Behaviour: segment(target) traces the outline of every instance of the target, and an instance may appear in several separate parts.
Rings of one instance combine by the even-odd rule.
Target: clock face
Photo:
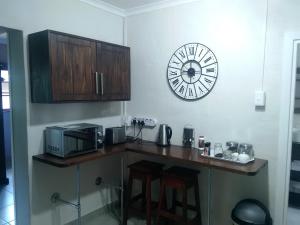
[[[190,43],[181,47],[175,51],[170,60],[168,66],[167,73],[167,77],[170,87],[175,94],[181,98],[188,100],[197,100],[205,96],[210,93],[214,86],[216,82],[218,74],[218,63],[216,58],[213,52],[207,47],[201,44],[197,43]]]

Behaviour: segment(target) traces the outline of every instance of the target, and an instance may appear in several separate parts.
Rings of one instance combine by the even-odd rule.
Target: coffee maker
[[[183,131],[183,146],[186,147],[192,148],[194,144],[194,129],[192,128],[185,127]]]

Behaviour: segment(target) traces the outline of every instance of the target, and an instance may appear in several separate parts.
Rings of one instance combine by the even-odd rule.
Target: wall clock
[[[176,50],[172,56],[169,62],[167,72],[167,77],[169,85],[172,91],[179,97],[185,100],[197,100],[202,98],[209,94],[213,88],[216,82],[218,75],[218,63],[217,59],[212,51],[207,47],[199,43],[190,43],[184,45]]]

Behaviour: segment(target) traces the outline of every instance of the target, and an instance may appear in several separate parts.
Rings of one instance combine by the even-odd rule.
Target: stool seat
[[[201,225],[200,197],[198,187],[198,175],[200,171],[178,166],[174,166],[162,172],[160,193],[159,200],[158,213],[157,224],[159,225],[160,219],[163,218],[175,222],[185,224],[196,224]],[[167,208],[166,202],[166,188],[172,188],[173,191],[172,204],[171,210]],[[189,188],[194,188],[195,198],[195,205],[189,205],[187,202],[187,192]],[[191,220],[188,220],[188,210],[192,210],[196,212],[196,217]],[[183,215],[181,216],[177,214],[176,207],[181,207],[183,210]],[[177,194],[178,190],[182,192],[182,201],[177,201]]]
[[[141,160],[128,166],[129,169],[138,171],[144,173],[152,173],[158,174],[156,173],[161,173],[162,170],[164,166],[165,165],[160,163],[154,162],[153,162],[145,160]]]
[[[174,166],[164,171],[164,174],[175,175],[176,177],[176,175],[181,178],[188,176],[189,177],[197,175],[201,172],[200,171],[188,168],[176,166]]]

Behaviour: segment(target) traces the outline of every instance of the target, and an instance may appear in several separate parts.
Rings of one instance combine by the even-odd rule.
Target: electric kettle
[[[166,124],[161,124],[159,128],[158,138],[157,140],[157,144],[160,146],[169,146],[170,144],[170,140],[172,136],[172,131],[171,127],[170,127]]]

